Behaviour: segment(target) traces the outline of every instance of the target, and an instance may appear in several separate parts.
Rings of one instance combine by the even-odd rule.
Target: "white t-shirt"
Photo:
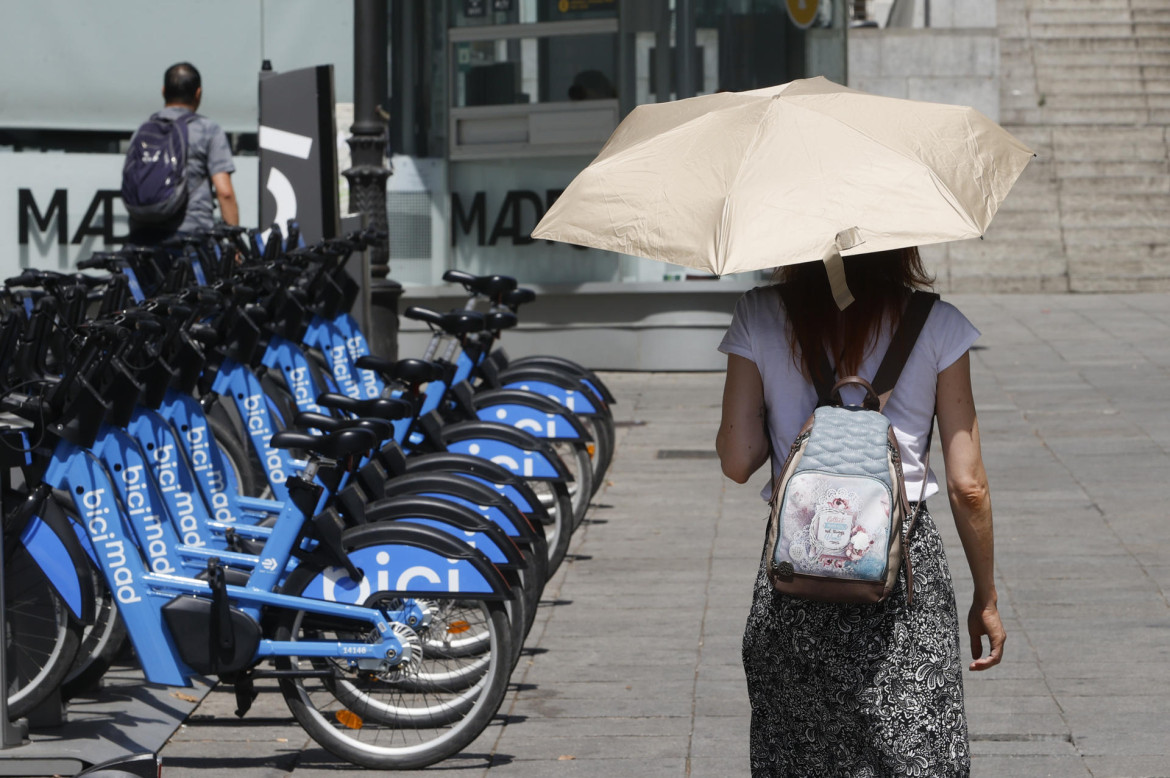
[[[793,440],[816,406],[816,391],[793,360],[788,344],[788,321],[779,295],[773,287],[757,287],[743,295],[735,307],[732,322],[717,350],[753,360],[762,376],[772,448],[779,455],[773,458],[773,481]],[[917,500],[922,487],[924,448],[934,412],[938,373],[958,360],[979,337],[979,331],[952,305],[940,300],[935,303],[884,410],[895,431],[901,451],[907,498]],[[875,343],[870,346],[856,374],[872,381],[893,334],[884,326]],[[848,404],[861,404],[864,390],[851,385],[842,390],[842,401]],[[927,483],[927,498],[940,491],[932,470]],[[762,493],[766,500],[772,491],[770,481]]]

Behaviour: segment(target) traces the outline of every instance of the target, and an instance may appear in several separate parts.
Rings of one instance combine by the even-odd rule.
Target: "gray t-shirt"
[[[215,201],[210,182],[211,176],[223,172],[231,173],[235,171],[229,143],[226,134],[218,124],[203,116],[197,115],[188,125],[187,178],[188,198],[186,214],[178,230],[185,232],[210,229],[214,225],[213,210]],[[163,108],[156,115],[176,119],[191,112],[186,107],[172,106]]]

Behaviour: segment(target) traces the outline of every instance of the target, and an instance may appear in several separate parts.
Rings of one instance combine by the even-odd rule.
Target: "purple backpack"
[[[132,140],[124,162],[121,193],[127,211],[133,220],[145,223],[165,223],[183,215],[187,201],[187,187],[186,168],[189,124],[197,115],[190,113],[175,119],[155,114],[139,127]]]

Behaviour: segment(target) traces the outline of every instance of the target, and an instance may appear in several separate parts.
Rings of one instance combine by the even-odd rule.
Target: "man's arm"
[[[211,175],[211,179],[220,208],[222,218],[228,225],[239,225],[239,210],[231,180],[231,172],[222,172]]]

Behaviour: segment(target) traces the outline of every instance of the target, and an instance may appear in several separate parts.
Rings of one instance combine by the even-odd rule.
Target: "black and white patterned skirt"
[[[970,761],[959,651],[958,621],[952,582],[937,527],[924,509],[911,535],[910,550],[914,574],[914,604],[907,606],[904,571],[889,599],[876,605],[813,602],[776,593],[760,567],[743,641],[743,658],[752,710],[750,754],[752,775],[801,778],[883,778],[887,776],[969,776]]]

